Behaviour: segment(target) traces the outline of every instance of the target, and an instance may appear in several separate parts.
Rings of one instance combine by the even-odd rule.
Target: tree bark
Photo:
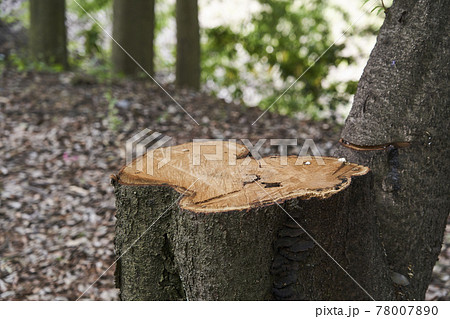
[[[440,250],[445,226],[450,207],[449,184],[450,155],[449,146],[450,91],[448,86],[449,76],[450,26],[448,22],[450,18],[450,1],[412,0],[397,0],[387,12],[385,21],[378,35],[377,42],[359,83],[353,106],[342,133],[342,145],[336,154],[352,162],[370,166],[374,175],[375,211],[380,227],[381,236],[387,256],[387,261],[395,287],[396,299],[405,300],[424,300],[427,287],[431,279],[432,271]]]
[[[190,164],[196,147],[191,143],[171,148],[172,158],[162,167],[149,172],[149,160],[160,164],[164,158],[152,151],[123,168],[112,180],[115,187],[117,210],[116,238],[115,242],[118,259],[116,271],[116,283],[123,300],[349,300],[391,299],[391,285],[383,260],[383,250],[378,238],[378,231],[371,207],[371,176],[365,167],[325,157],[323,165],[294,158],[270,157],[260,162],[247,157],[248,151],[242,146],[227,146],[225,142],[215,142],[226,150],[220,153],[233,157],[235,165],[223,162],[205,160],[203,152],[198,166]],[[202,150],[210,155],[212,149]],[[366,249],[362,252],[357,249],[361,246]],[[285,160],[286,165],[279,164]]]
[[[200,88],[200,40],[198,14],[198,7],[197,0],[176,0],[176,7],[177,40],[176,59],[176,85],[179,87],[185,87],[197,90]]]
[[[140,66],[151,75],[155,72],[153,63],[154,53],[153,45],[154,37],[154,25],[155,21],[154,10],[154,0],[133,0],[132,2],[125,0],[114,0],[113,9],[113,36],[114,40],[112,48],[112,56],[113,70],[115,73],[130,76],[136,76],[143,72]]]
[[[167,186],[154,186],[150,187],[134,186],[123,187],[115,182],[116,204],[117,208],[116,219],[115,253],[118,258],[116,266],[116,287],[120,289],[120,299],[125,300],[185,300],[185,295],[178,270],[174,265],[173,244],[170,225],[172,216],[176,209],[173,204],[180,195],[174,190]]]
[[[272,245],[281,221],[285,218],[277,207],[271,206],[233,212],[198,213],[187,210],[181,210],[174,214],[174,223],[175,261],[178,266],[188,300],[271,300],[273,277],[270,272],[271,265],[274,255]]]
[[[67,46],[65,18],[65,0],[30,0],[30,33],[29,46],[31,57],[37,61],[42,61],[48,64],[58,64],[66,68],[68,67],[67,58]]]
[[[275,276],[273,293],[276,300],[390,300],[392,296],[392,287],[387,270],[384,266],[384,252],[380,241],[374,213],[372,209],[372,189],[371,174],[361,176],[353,176],[350,187],[327,199],[313,198],[306,200],[295,200],[286,202],[283,207],[290,215],[278,233],[278,238],[275,244],[277,254],[272,267],[272,272]]]

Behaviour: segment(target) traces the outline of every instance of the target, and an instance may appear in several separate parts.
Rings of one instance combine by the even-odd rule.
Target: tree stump
[[[243,145],[220,141],[212,141],[205,143],[190,143],[168,148],[153,150],[133,161],[112,178],[116,196],[117,218],[115,244],[117,257],[116,282],[122,300],[299,300],[333,299],[337,300],[389,298],[390,285],[386,270],[377,265],[384,258],[378,239],[378,231],[370,206],[371,177],[367,167],[349,163],[342,159],[323,157],[315,158],[290,156],[286,157],[273,156],[257,160],[248,156],[249,152]],[[365,253],[352,254],[352,248],[366,246]]]

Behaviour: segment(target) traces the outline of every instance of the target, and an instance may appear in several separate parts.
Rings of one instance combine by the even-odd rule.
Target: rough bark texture
[[[189,300],[271,300],[273,279],[270,270],[274,254],[272,245],[281,221],[286,218],[284,214],[277,206],[256,208],[246,211],[215,213],[198,213],[182,210],[175,214],[175,255],[187,296]]]
[[[116,265],[116,287],[120,289],[120,299],[125,300],[184,300],[185,296],[177,269],[174,264],[173,247],[170,224],[171,217],[176,208],[176,201],[181,195],[168,186],[123,186],[115,184],[117,215],[115,243],[116,256],[119,258]]]
[[[392,298],[392,286],[386,269],[383,265],[384,257],[374,214],[372,208],[372,198],[371,175],[353,177],[350,187],[327,199],[321,199],[313,198],[307,201],[293,200],[287,202],[282,206],[293,217],[287,219],[279,233],[279,237],[275,244],[278,254],[273,264],[272,272],[276,275],[274,283],[274,295],[277,300],[385,300]],[[315,239],[316,243],[306,234],[304,230]],[[345,269],[347,273],[335,263],[333,259]]]
[[[449,80],[450,24],[450,1],[414,0],[397,0],[387,12],[385,21],[377,38],[377,42],[359,83],[353,106],[342,134],[343,140],[359,147],[342,146],[336,155],[346,157],[349,161],[369,166],[374,174],[375,211],[380,225],[381,235],[387,256],[388,266],[395,276],[401,275],[408,280],[396,285],[396,299],[423,299],[441,247],[443,233],[450,206],[449,164],[450,100]]]
[[[120,74],[135,76],[143,72],[141,68],[136,64],[139,63],[149,74],[153,74],[154,70],[153,62],[154,52],[153,48],[155,16],[154,15],[154,0],[135,0],[131,1],[123,0],[114,0],[113,11],[113,37],[118,43],[113,42],[112,51],[113,72]],[[137,61],[135,62],[123,51],[125,50]],[[123,47],[121,49],[118,44]]]
[[[118,260],[116,268],[116,286],[121,290],[121,300],[271,300],[272,277],[269,272],[274,255],[272,243],[276,235],[277,226],[284,217],[275,207],[238,212],[227,212],[216,214],[199,214],[179,209],[177,204],[180,194],[168,186],[126,186],[115,183],[117,215],[115,247]]]
[[[67,69],[67,53],[66,44],[67,46],[65,19],[65,0],[30,0],[30,31],[29,46],[31,57],[38,61],[42,61],[49,64],[58,64]]]
[[[176,85],[179,87],[186,87],[198,90],[200,87],[200,41],[198,15],[198,7],[197,0],[176,0],[176,7],[177,41],[176,64]]]

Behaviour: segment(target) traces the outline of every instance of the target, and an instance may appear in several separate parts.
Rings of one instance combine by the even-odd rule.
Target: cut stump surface
[[[218,212],[244,210],[254,207],[267,205],[293,198],[307,199],[312,198],[327,198],[349,186],[352,176],[359,176],[367,174],[369,169],[363,166],[346,162],[342,159],[327,157],[300,157],[292,156],[286,157],[274,156],[258,159],[249,156],[249,151],[242,145],[224,141],[210,141],[203,143],[190,143],[150,151],[123,168],[118,175],[118,182],[123,185],[167,185],[172,187],[185,195],[179,204],[180,208],[196,212]]]

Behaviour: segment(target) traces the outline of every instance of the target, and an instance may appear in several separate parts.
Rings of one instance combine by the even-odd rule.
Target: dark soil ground
[[[331,155],[339,136],[340,126],[325,121],[313,122],[284,117],[273,113],[266,113],[255,125],[250,125],[262,114],[260,110],[227,103],[205,94],[186,91],[176,91],[169,85],[164,87],[200,125],[198,125],[155,84],[148,81],[118,81],[109,85],[96,83],[94,79],[69,73],[51,74],[30,72],[20,73],[5,69],[0,80],[0,300],[75,300],[93,284],[82,298],[94,300],[117,300],[113,276],[114,266],[110,267],[114,260],[113,244],[115,213],[113,190],[109,183],[110,174],[116,173],[125,163],[125,142],[134,134],[145,128],[162,133],[172,138],[171,143],[176,144],[187,142],[195,138],[248,139],[253,143],[262,138],[293,138],[298,140],[298,146],[290,148],[291,153],[297,154],[305,139],[313,139],[323,155]],[[446,232],[445,243],[426,298],[434,300],[450,300],[450,225]],[[262,154],[277,153],[277,149],[266,140],[261,150]]]

